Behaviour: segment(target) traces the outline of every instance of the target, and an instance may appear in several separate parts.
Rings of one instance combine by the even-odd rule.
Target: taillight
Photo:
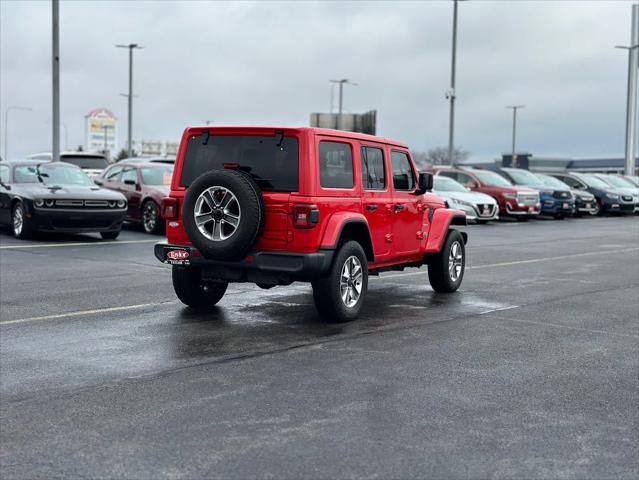
[[[316,205],[306,204],[298,204],[293,206],[293,223],[296,228],[312,228],[319,223],[320,215],[319,209]]]
[[[177,220],[179,216],[178,207],[178,202],[176,198],[164,197],[162,200],[162,211],[163,217],[167,220]]]

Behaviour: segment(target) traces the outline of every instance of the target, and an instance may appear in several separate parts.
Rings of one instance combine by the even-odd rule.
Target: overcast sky
[[[407,142],[415,151],[448,144],[448,104],[444,96],[450,79],[452,1],[413,2],[187,2],[61,1],[61,118],[68,130],[68,148],[84,143],[84,115],[95,107],[107,107],[118,116],[119,144],[126,141],[126,99],[119,94],[127,91],[127,51],[114,48],[115,43],[138,43],[146,47],[134,54],[134,138],[178,140],[184,127],[212,119],[214,125],[233,124],[309,125],[309,113],[330,110],[330,78],[349,78],[360,86],[346,86],[344,106],[347,113],[378,109],[378,134]],[[511,148],[511,112],[503,107],[514,103],[527,105],[518,118],[518,149],[538,154],[559,154],[576,156],[623,155],[627,69],[627,54],[612,47],[630,43],[631,1],[471,1],[460,3],[459,16],[456,144],[470,151],[472,159],[490,159]],[[12,105],[32,107],[32,112],[10,111],[8,124],[9,158],[51,149],[51,2],[0,1],[0,96],[4,137],[4,112]]]

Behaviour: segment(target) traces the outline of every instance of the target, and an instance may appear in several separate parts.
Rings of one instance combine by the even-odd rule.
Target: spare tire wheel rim
[[[194,212],[194,217],[196,225],[200,233],[209,240],[217,242],[226,240],[234,235],[238,229],[241,217],[241,210],[240,205],[236,197],[231,190],[222,186],[213,186],[204,190],[198,197],[195,203]]]

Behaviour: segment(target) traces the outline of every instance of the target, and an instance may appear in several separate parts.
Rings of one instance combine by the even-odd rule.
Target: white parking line
[[[116,244],[118,245],[125,244],[150,243],[157,243],[161,239],[148,239],[144,240],[125,240],[85,242],[62,243],[56,244],[39,244],[17,245],[6,245],[0,246],[0,250],[5,249],[17,249],[40,248],[74,247],[77,246],[96,246]]]
[[[162,302],[160,303],[150,303],[133,305],[114,307],[108,307],[104,308],[80,311],[57,314],[44,316],[19,319],[5,321],[1,321],[0,325],[6,325],[22,323],[34,321],[49,320],[80,316],[102,313],[114,312],[131,310],[144,308],[166,303],[174,303],[172,302]]]
[[[49,320],[112,312],[132,310],[177,302],[165,301],[166,302],[140,304],[127,306],[109,307],[99,309],[79,311],[38,317],[34,317],[4,321],[0,321],[0,325],[7,325],[23,323],[33,321]],[[639,250],[639,246],[623,250],[604,250],[567,255],[508,262],[480,265],[467,268],[471,269],[489,268],[522,264],[534,263],[586,256],[598,255],[606,253],[626,253]],[[428,271],[419,271],[415,272],[394,274],[377,277],[371,277],[371,280],[376,279],[386,279],[419,275],[426,275]],[[481,313],[482,314],[503,310],[518,308],[518,306],[509,306],[503,308],[486,311]],[[148,242],[157,240],[133,241],[131,242]],[[271,303],[286,303],[282,302],[272,301]],[[109,243],[125,243],[123,242],[106,242]]]
[[[479,312],[479,315],[482,315],[490,313],[508,310],[519,308],[519,306],[515,305],[511,305],[513,306],[508,306]]]
[[[614,249],[608,250],[601,250],[590,252],[572,254],[560,256],[548,257],[516,261],[470,266],[465,269],[472,270],[486,268],[490,268],[523,264],[537,263],[542,262],[596,255],[622,253],[626,253],[639,250],[639,247],[633,247],[623,250]],[[379,277],[373,277],[370,279],[385,279],[419,275],[427,275],[427,270],[414,272],[393,274],[389,275],[383,275]]]

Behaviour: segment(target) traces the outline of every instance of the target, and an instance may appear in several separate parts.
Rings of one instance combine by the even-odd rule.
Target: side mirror
[[[103,181],[100,179],[94,179],[94,183],[99,186],[102,186],[103,185]]]
[[[433,186],[433,177],[432,173],[420,172],[418,182],[418,188],[415,193],[417,195],[421,195],[432,190]]]
[[[0,181],[0,186],[1,186],[7,190],[11,190],[11,186],[10,185],[3,183],[5,182]]]

